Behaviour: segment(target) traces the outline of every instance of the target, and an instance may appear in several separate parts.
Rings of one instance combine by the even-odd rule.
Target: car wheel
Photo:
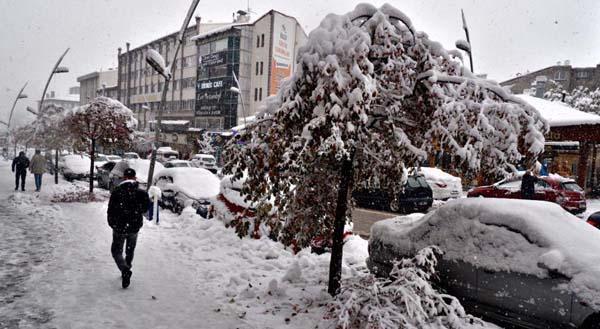
[[[401,212],[402,208],[403,207],[400,207],[398,200],[394,198],[390,201],[389,208],[391,212],[397,213]]]
[[[589,315],[581,326],[579,326],[579,329],[600,329],[600,313]]]

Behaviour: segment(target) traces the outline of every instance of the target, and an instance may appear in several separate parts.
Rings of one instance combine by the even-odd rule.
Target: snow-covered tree
[[[600,88],[592,91],[586,87],[580,86],[574,89],[570,92],[568,92],[558,83],[552,80],[548,81],[548,91],[544,93],[544,98],[553,101],[563,101],[567,104],[576,109],[585,112],[600,114]]]
[[[202,136],[202,138],[198,140],[198,147],[199,153],[205,154],[209,154],[213,155],[215,152],[215,150],[212,144],[212,140],[211,136],[209,132],[205,132]]]
[[[136,123],[132,111],[116,100],[105,97],[97,97],[89,104],[74,109],[66,114],[65,121],[67,128],[75,137],[88,146],[88,152],[91,158],[89,188],[90,195],[93,192],[94,168],[94,161],[96,145],[124,146],[130,143],[133,138],[133,128]]]
[[[281,241],[306,247],[314,237],[322,234],[333,235],[329,288],[331,295],[338,292],[341,272],[343,225],[351,219],[351,194],[354,187],[371,179],[378,179],[382,187],[394,192],[399,190],[405,177],[405,168],[413,166],[435,151],[435,144],[452,156],[463,172],[486,172],[505,174],[515,170],[514,164],[524,157],[533,160],[544,148],[544,135],[549,127],[535,109],[508,94],[497,83],[476,78],[463,66],[455,51],[447,51],[438,43],[430,40],[425,33],[416,31],[407,16],[388,4],[380,8],[362,4],[346,15],[328,15],[310,35],[306,45],[299,50],[297,68],[292,77],[285,82],[276,96],[268,99],[266,110],[227,147],[229,161],[224,168],[238,177],[247,176],[243,192],[249,200],[258,203],[273,202],[281,219],[272,229],[281,231]]]

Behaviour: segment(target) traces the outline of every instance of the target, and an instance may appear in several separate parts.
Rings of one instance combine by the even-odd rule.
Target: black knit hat
[[[136,177],[136,173],[134,169],[130,168],[126,168],[128,169],[125,169],[124,174],[123,173],[124,178],[134,178]]]

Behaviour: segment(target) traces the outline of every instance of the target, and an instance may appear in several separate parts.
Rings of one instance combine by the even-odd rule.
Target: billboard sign
[[[208,55],[200,56],[199,59],[199,66],[209,67],[214,66],[225,64],[227,61],[227,54],[226,50],[221,52],[213,53]]]
[[[282,80],[290,76],[292,72],[296,30],[296,21],[292,18],[285,17],[277,13],[275,13],[273,17],[274,21],[273,26],[273,43],[271,63],[271,75],[269,83],[269,95],[273,95],[277,93],[280,87]]]

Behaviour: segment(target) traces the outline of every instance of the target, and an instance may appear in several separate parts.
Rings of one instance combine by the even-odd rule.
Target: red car
[[[583,190],[575,181],[556,175],[542,176],[535,185],[535,199],[554,202],[562,206],[566,210],[574,214],[583,213],[586,209],[586,205],[585,194]],[[506,179],[489,186],[483,186],[474,188],[468,191],[467,197],[513,198],[518,199],[522,198],[520,189],[521,185],[521,177]]]

